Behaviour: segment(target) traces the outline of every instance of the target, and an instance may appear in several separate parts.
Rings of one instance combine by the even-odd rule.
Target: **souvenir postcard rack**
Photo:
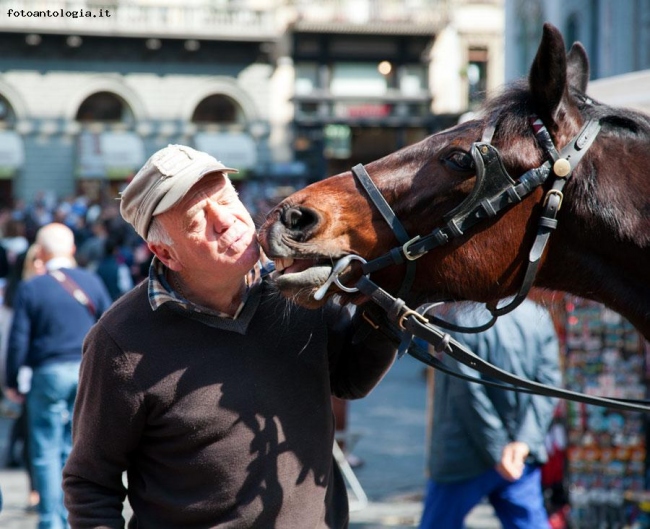
[[[575,529],[616,529],[630,527],[650,527],[642,523],[644,500],[649,500],[646,457],[647,417],[641,413],[625,412],[567,401],[565,419],[567,439],[567,480],[571,505],[571,518]],[[563,351],[564,386],[572,390],[600,396],[631,399],[646,399],[648,394],[650,347],[641,334],[627,321],[618,314],[597,303],[569,296],[565,301],[560,330]]]

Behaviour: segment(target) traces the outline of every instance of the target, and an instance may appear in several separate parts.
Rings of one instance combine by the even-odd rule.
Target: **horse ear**
[[[535,110],[547,127],[555,125],[558,108],[563,98],[568,97],[567,82],[567,60],[564,41],[559,30],[548,22],[543,25],[543,33],[541,42],[529,73],[529,84]]]
[[[567,56],[567,72],[569,85],[583,93],[586,93],[588,83],[590,74],[589,63],[588,57],[585,49],[580,42],[575,42],[572,46]]]

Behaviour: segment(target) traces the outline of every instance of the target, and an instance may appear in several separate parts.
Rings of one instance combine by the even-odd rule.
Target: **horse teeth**
[[[291,258],[287,258],[285,259],[274,259],[274,260],[276,271],[281,271],[287,268],[293,264],[295,259]]]

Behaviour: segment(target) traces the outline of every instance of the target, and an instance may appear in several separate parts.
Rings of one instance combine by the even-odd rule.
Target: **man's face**
[[[257,242],[254,222],[239,198],[231,183],[220,173],[208,174],[194,185],[183,199],[169,211],[160,215],[159,219],[174,242],[172,246],[166,247],[171,258],[169,267],[176,271],[185,271],[196,278],[201,274],[209,281],[216,278],[241,277],[252,268],[259,258],[259,247]]]

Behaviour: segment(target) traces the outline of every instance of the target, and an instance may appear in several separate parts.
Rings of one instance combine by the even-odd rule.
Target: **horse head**
[[[542,254],[534,286],[564,291],[602,302],[623,314],[649,337],[650,333],[650,182],[646,172],[650,162],[650,119],[642,114],[608,107],[586,96],[590,65],[584,47],[576,42],[567,54],[561,33],[548,23],[527,79],[518,81],[484,105],[476,117],[366,165],[367,173],[410,237],[424,237],[447,223],[479,186],[476,147],[488,134],[490,144],[498,153],[502,171],[516,183],[526,172],[541,166],[550,158],[531,124],[531,117],[542,121],[551,144],[559,150],[576,138],[585,123],[596,121],[601,128],[597,138],[566,180],[557,215],[557,226]],[[277,287],[287,296],[310,308],[324,302],[313,297],[330,275],[333,264],[350,253],[370,261],[403,244],[351,170],[310,185],[288,197],[270,212],[258,235],[265,253],[277,262]],[[538,223],[551,184],[546,181],[509,206],[419,257],[408,301],[459,300],[495,302],[516,293],[523,281],[530,250],[536,239]],[[406,264],[397,264],[372,273],[372,280],[393,292],[400,284]],[[353,285],[360,272],[358,262],[354,261],[340,276],[341,284]],[[344,298],[357,303],[364,299],[359,294],[343,294]],[[335,286],[327,293],[342,293]]]

